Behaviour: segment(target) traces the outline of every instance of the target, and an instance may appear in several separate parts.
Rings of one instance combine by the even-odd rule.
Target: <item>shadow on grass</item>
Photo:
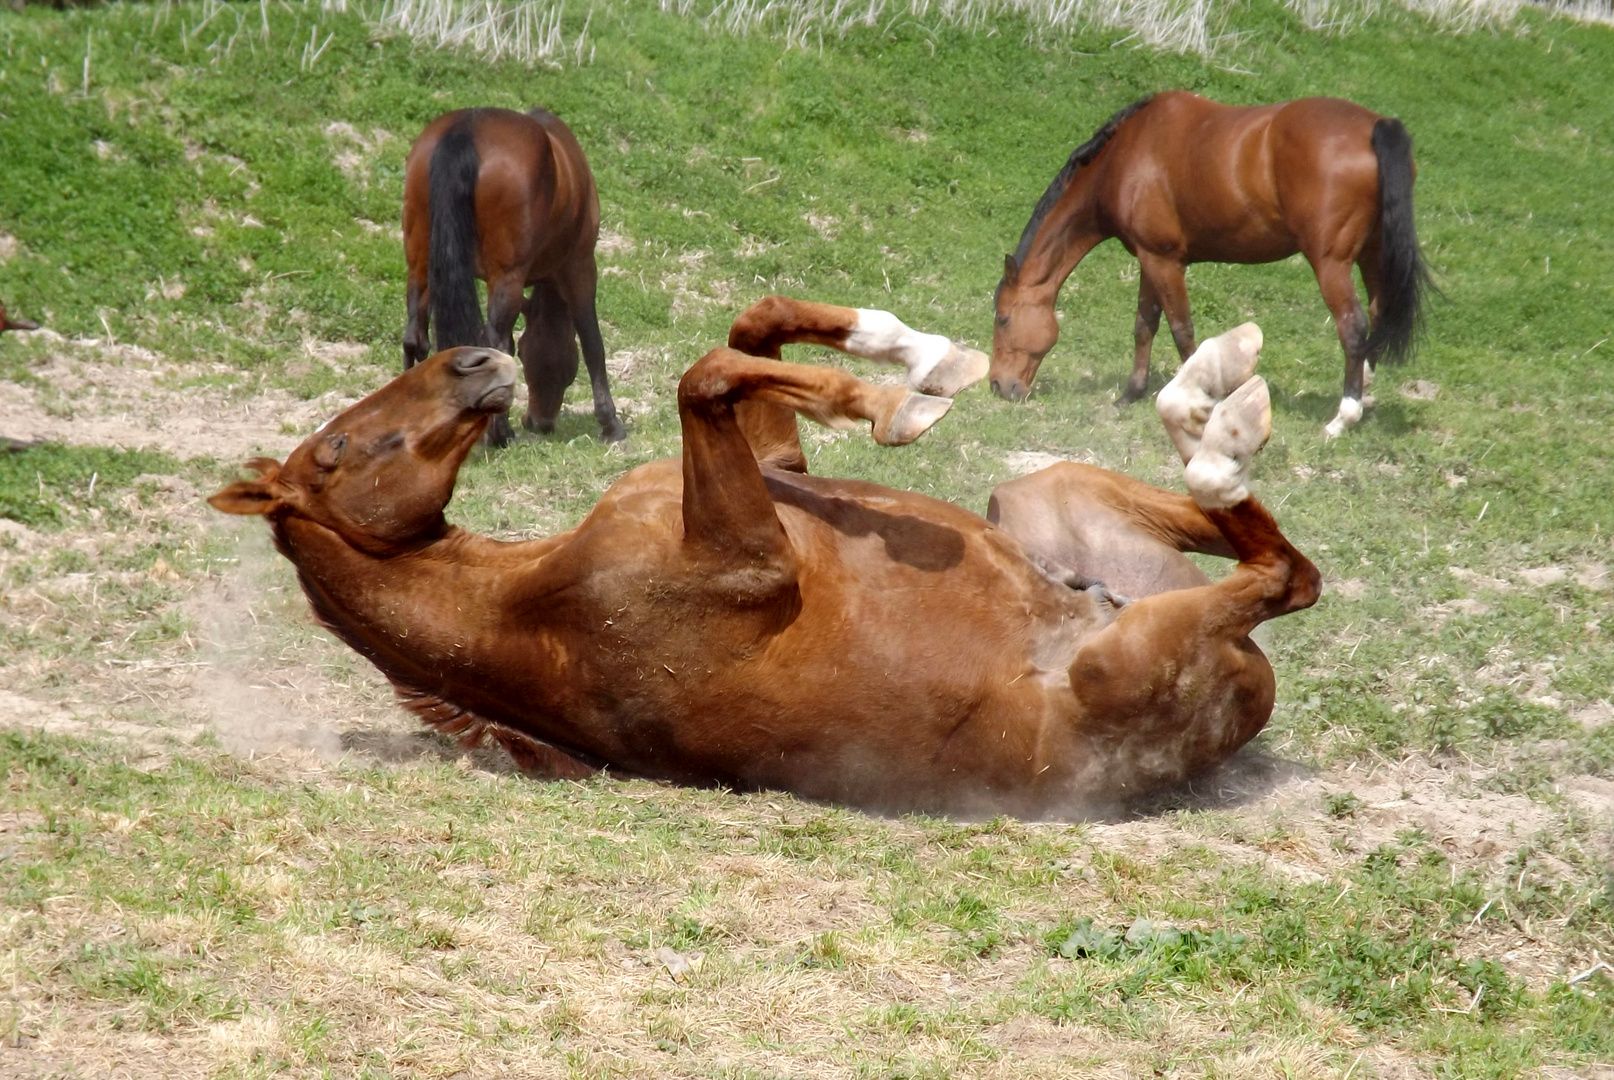
[[[1290,392],[1283,383],[1269,379],[1268,381],[1274,412],[1292,416],[1305,417],[1319,427],[1333,419],[1338,410],[1339,400],[1337,396],[1309,391]],[[1377,404],[1366,411],[1362,423],[1374,425],[1390,436],[1403,436],[1419,430],[1416,416],[1403,401],[1390,397],[1387,390],[1376,397]]]

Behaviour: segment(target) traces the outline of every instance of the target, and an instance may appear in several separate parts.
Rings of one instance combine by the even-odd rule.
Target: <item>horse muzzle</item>
[[[1013,402],[1023,402],[1029,395],[1029,386],[1018,378],[1002,376],[1004,377],[993,377],[990,381],[991,389],[1000,397]]]
[[[507,411],[513,401],[517,369],[515,360],[502,352],[489,348],[466,348],[460,350],[450,363],[452,372],[462,380],[463,397],[468,407],[476,411],[495,413]]]

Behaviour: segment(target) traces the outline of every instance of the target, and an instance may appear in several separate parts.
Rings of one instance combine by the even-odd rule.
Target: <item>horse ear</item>
[[[226,513],[242,515],[268,514],[282,504],[284,489],[278,482],[280,463],[268,458],[256,458],[246,463],[246,467],[259,473],[259,479],[236,481],[208,498],[208,503],[216,509]]]
[[[1003,279],[1004,283],[1012,285],[1017,283],[1020,267],[1014,255],[1010,253],[1005,255]]]

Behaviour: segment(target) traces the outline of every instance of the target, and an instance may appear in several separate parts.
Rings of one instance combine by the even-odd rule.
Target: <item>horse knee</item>
[[[688,369],[678,383],[677,400],[680,409],[697,407],[716,401],[732,398],[738,386],[737,374],[733,360],[736,354],[728,349],[717,349],[709,352]]]
[[[765,355],[769,358],[776,358],[778,351],[776,341],[785,330],[793,315],[795,304],[790,299],[779,295],[770,295],[752,304],[739,315],[731,326],[728,341],[729,346],[752,355]]]
[[[1322,588],[1322,575],[1316,566],[1303,556],[1299,556],[1300,564],[1292,568],[1290,576],[1288,594],[1286,598],[1288,610],[1293,611],[1303,610],[1314,605],[1321,596]]]

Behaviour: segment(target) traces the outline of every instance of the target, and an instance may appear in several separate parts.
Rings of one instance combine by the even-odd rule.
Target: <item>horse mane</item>
[[[1104,148],[1122,123],[1153,100],[1155,95],[1151,94],[1132,103],[1114,114],[1085,142],[1075,149],[1037,203],[1019,241],[1013,257],[1017,265],[1022,263],[1028,254],[1033,239],[1044,219],[1067,189],[1080,168],[1090,163]]]

